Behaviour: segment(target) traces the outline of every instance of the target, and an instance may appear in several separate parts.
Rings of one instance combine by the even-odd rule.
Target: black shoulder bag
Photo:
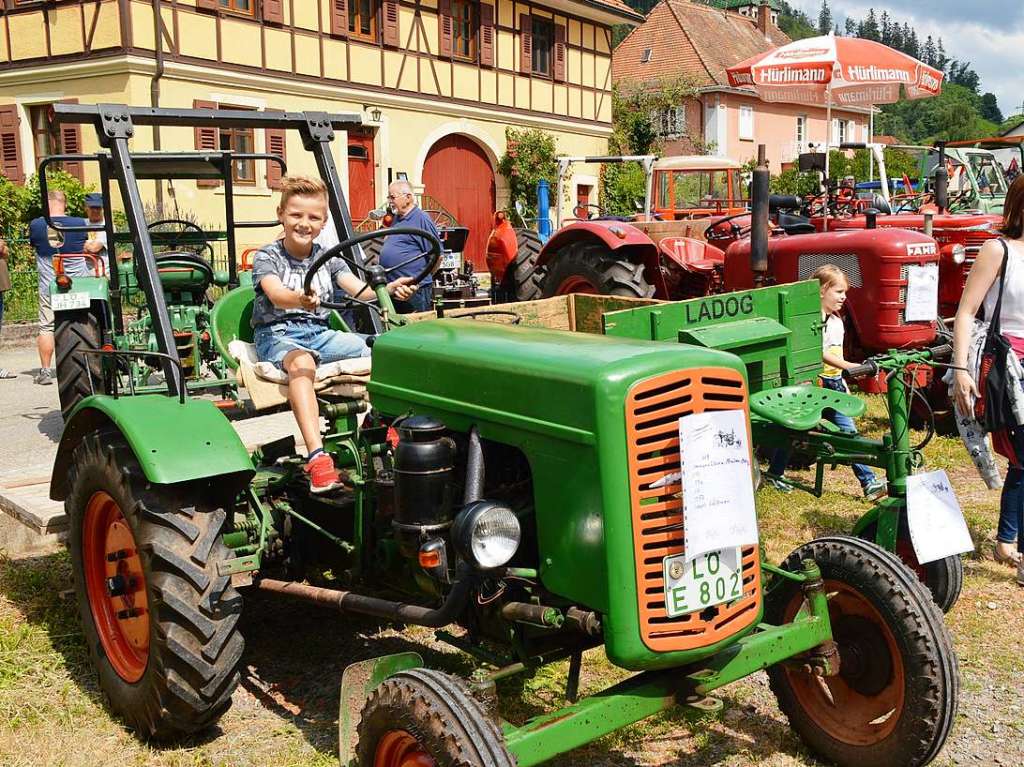
[[[999,277],[998,295],[985,340],[979,372],[978,390],[981,395],[976,403],[976,416],[989,432],[1015,428],[1018,424],[1010,394],[1010,386],[1021,386],[1008,367],[1008,355],[1014,353],[1009,342],[1001,332],[1000,315],[1009,251],[1005,240],[999,239],[1005,251]]]

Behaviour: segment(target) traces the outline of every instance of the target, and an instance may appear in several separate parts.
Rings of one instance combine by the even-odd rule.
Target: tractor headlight
[[[957,265],[963,264],[966,260],[966,248],[961,244],[956,244],[952,246],[950,253],[953,263]]]
[[[452,528],[452,539],[461,556],[479,569],[489,570],[505,565],[516,554],[521,538],[521,530],[518,518],[507,506],[491,501],[482,500],[471,503],[458,514]]]

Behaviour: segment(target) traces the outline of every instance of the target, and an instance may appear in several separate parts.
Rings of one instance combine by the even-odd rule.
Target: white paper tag
[[[923,265],[913,265],[908,267],[905,316],[906,321],[928,321],[935,320],[938,315],[938,264],[931,263]]]
[[[758,533],[751,475],[749,435],[744,410],[727,410],[691,414],[679,418],[680,444],[683,493],[685,550],[688,560],[707,552],[758,543]]]
[[[923,564],[974,550],[974,546],[953,488],[944,470],[937,470],[931,472],[913,475],[907,477],[907,507],[910,536],[919,563]]]

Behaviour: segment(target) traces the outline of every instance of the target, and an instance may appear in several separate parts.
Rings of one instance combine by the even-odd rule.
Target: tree
[[[863,38],[875,41],[880,41],[881,34],[877,18],[874,9],[870,7],[867,18],[864,21],[863,28],[860,32],[859,36]]]
[[[1003,122],[1003,116],[999,107],[995,94],[990,92],[986,92],[981,97],[980,113],[981,117],[992,122],[999,124]]]
[[[817,36],[818,30],[805,13],[792,7],[783,0],[779,3],[780,9],[778,27],[789,37],[794,40]]]
[[[850,17],[845,18],[845,34],[852,37],[857,35],[857,23]]]
[[[509,184],[510,201],[523,201],[531,215],[536,211],[536,186],[539,179],[555,179],[558,175],[558,167],[556,157],[556,142],[552,135],[535,128],[518,129],[506,127],[506,151],[499,161],[498,170]]]
[[[827,35],[833,29],[833,23],[831,11],[827,0],[823,0],[819,13],[818,20],[818,30],[820,35]]]
[[[887,11],[883,11],[880,18],[880,41],[886,45],[891,45],[892,35],[892,25]]]
[[[936,62],[936,48],[931,34],[926,39],[922,52],[921,60],[930,66],[935,66]]]

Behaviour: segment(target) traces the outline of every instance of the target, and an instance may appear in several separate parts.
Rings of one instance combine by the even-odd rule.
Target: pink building
[[[756,156],[757,144],[765,143],[772,173],[781,171],[812,144],[868,141],[869,109],[833,109],[831,125],[827,122],[825,108],[801,105],[763,102],[749,90],[729,86],[725,70],[736,63],[789,42],[789,38],[772,23],[772,8],[765,3],[744,14],[688,0],[663,0],[648,13],[646,21],[630,33],[613,52],[612,74],[616,84],[656,82],[684,77],[699,87],[698,96],[657,116],[656,122],[666,155],[695,153],[702,150],[743,162]]]

